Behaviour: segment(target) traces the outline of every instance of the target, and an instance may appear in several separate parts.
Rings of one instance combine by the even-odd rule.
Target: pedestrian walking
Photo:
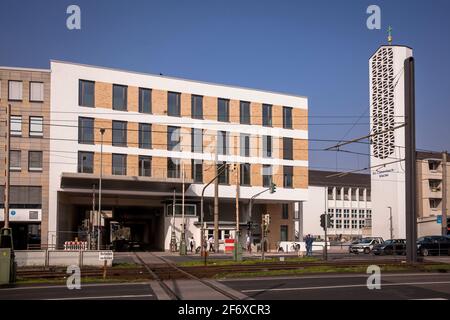
[[[209,243],[209,250],[210,252],[214,252],[214,238],[215,237],[211,236],[208,241]]]
[[[252,250],[251,245],[251,238],[249,234],[247,234],[246,243],[247,250],[250,254]]]
[[[190,251],[193,252],[195,247],[195,241],[192,235],[189,242],[190,247]]]

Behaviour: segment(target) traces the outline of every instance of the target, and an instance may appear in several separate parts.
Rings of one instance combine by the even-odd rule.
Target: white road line
[[[365,284],[360,284],[358,285],[350,285],[328,286],[305,287],[299,288],[276,288],[258,289],[240,290],[244,293],[250,292],[273,291],[293,291],[310,290],[333,289],[349,288],[364,287],[368,286]],[[446,284],[450,284],[450,281],[443,281],[441,282],[415,282],[395,283],[391,283],[381,284],[381,287],[386,286],[397,286],[420,285],[425,285]]]
[[[117,283],[91,284],[84,284],[81,280],[81,287],[98,287],[119,286],[124,286],[143,285],[147,285],[150,283],[148,282],[140,282],[132,283],[134,282],[122,283]],[[58,285],[48,286],[42,285],[44,286],[23,287],[3,288],[0,289],[0,291],[24,290],[49,289],[67,288],[67,286],[65,285]]]
[[[409,299],[412,300],[420,300],[418,301],[425,300],[447,300],[449,299],[441,298],[425,298],[423,299]]]
[[[123,298],[128,298],[147,297],[151,297],[154,295],[150,294],[143,294],[141,295],[130,295],[110,296],[101,296],[81,297],[74,297],[64,298],[44,299],[45,300],[83,300],[100,299]]]

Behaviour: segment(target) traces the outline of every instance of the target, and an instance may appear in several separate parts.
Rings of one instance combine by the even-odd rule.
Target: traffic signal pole
[[[6,128],[6,135],[5,158],[5,177],[4,202],[4,229],[9,228],[9,209],[10,205],[9,201],[10,197],[9,198],[10,190],[10,138],[11,122],[10,124],[11,116],[10,118],[11,112],[11,105],[9,104],[7,105],[6,120],[7,125]]]
[[[442,152],[442,220],[441,224],[442,228],[442,235],[446,237],[449,231],[448,228],[447,201],[447,151]]]

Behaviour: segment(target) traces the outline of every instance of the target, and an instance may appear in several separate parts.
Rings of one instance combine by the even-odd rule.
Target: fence
[[[81,267],[84,266],[103,266],[104,262],[98,258],[101,251],[66,250],[15,250],[15,257],[18,267],[38,267],[61,266],[77,265]],[[112,261],[108,259],[107,263],[108,267],[112,265]]]

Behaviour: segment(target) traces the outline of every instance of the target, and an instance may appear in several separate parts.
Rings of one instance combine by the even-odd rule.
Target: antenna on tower
[[[392,45],[392,39],[393,41],[392,34],[392,30],[393,30],[391,26],[389,26],[388,29],[388,41],[389,45]]]

